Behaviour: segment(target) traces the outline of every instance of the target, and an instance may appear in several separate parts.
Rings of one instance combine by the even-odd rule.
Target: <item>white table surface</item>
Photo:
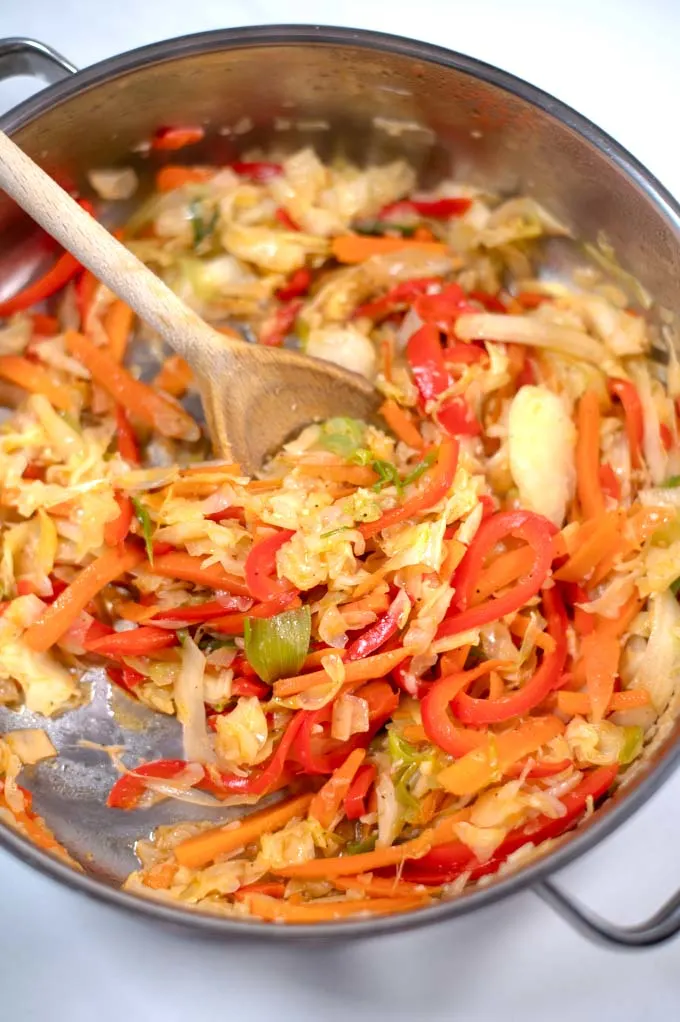
[[[0,852],[0,1019],[7,1022],[120,1022],[182,1022],[218,1018],[245,1020],[339,1020],[455,1019],[465,1022],[501,1018],[537,1022],[590,1022],[599,1018],[632,1022],[678,1018],[680,943],[637,954],[614,953],[594,946],[575,934],[531,893],[519,895],[477,915],[428,930],[344,946],[275,947],[207,942],[189,932],[167,932],[66,891]],[[161,38],[222,27],[274,22],[324,23],[385,30],[450,46],[519,74],[581,110],[632,150],[676,195],[680,195],[680,164],[677,158],[677,98],[680,93],[680,2],[676,0],[467,0],[416,0],[382,3],[231,0],[0,0],[0,37],[27,35],[51,44],[80,66]],[[654,909],[678,885],[680,775],[673,778],[622,830],[560,877],[568,889],[620,922],[633,922]],[[30,93],[28,82],[0,84],[0,111]]]

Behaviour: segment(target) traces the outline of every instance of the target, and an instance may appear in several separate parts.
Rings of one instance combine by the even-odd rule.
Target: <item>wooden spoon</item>
[[[5,134],[0,131],[0,186],[36,221],[129,306],[188,362],[195,374],[214,448],[223,458],[239,462],[246,473],[252,473],[294,433],[310,423],[338,414],[365,419],[374,415],[380,399],[368,380],[339,366],[284,349],[253,345],[225,336],[209,326],[136,257],[88,214]]]

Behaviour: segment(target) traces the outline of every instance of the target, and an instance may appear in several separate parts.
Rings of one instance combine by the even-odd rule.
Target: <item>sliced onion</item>
[[[650,377],[646,367],[638,366],[631,366],[631,374],[636,385],[643,409],[643,449],[644,457],[654,484],[658,485],[666,478],[668,458],[661,439],[660,430],[660,422],[653,396]]]
[[[571,328],[549,323],[531,316],[512,315],[487,313],[461,315],[455,323],[456,336],[463,341],[484,340],[526,344],[532,346],[550,349],[572,357],[582,359],[595,365],[600,365],[608,358],[605,346],[584,332]]]
[[[204,685],[205,657],[193,640],[189,637],[184,640],[181,668],[174,684],[174,694],[177,716],[183,728],[183,738],[184,756],[187,761],[202,763],[210,763],[216,759],[211,739],[207,729],[204,698]]]
[[[363,733],[369,731],[369,710],[367,701],[359,697],[346,693],[334,701],[331,728],[331,737],[343,742],[348,741],[351,736],[356,733]]]
[[[672,593],[668,590],[651,597],[649,602],[651,630],[645,653],[641,658],[634,678],[630,684],[631,688],[643,687],[648,690],[653,704],[658,713],[662,712],[668,703],[676,686],[680,681],[680,607]]]

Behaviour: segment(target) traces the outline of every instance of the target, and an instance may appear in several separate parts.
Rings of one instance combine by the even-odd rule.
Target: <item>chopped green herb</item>
[[[136,517],[141,526],[146,548],[147,555],[150,562],[153,566],[153,545],[152,541],[153,529],[153,525],[148,510],[138,498],[133,497],[131,498]]]
[[[263,681],[270,683],[280,678],[297,674],[303,665],[309,649],[311,634],[311,614],[309,605],[296,610],[287,611],[267,619],[259,618],[245,618],[245,652],[247,660]]]
[[[179,628],[176,633],[178,640],[183,647],[187,641],[190,637],[189,629],[183,628]]]
[[[437,452],[433,450],[428,452],[421,463],[409,474],[401,479],[401,486],[406,486],[416,481],[421,477],[428,468],[430,468],[435,461],[437,456]]]
[[[416,481],[434,462],[436,458],[436,451],[428,452],[424,459],[410,473],[403,477],[400,476],[396,467],[393,463],[375,457],[369,449],[361,448],[354,453],[351,460],[358,465],[371,467],[380,478],[372,487],[375,492],[380,492],[385,486],[394,485],[401,496],[404,487]]]
[[[677,596],[680,591],[680,577],[675,580],[675,581],[671,583],[670,587],[669,587],[674,596]]]
[[[353,528],[350,526],[343,526],[329,531],[320,535],[320,538],[327,538],[339,533],[346,531],[349,531]]]
[[[373,851],[375,847],[377,839],[377,834],[369,837],[363,840],[359,840],[347,843],[345,850],[347,855],[355,855]]]
[[[674,488],[680,486],[680,475],[672,475],[664,484],[665,487],[670,488]]]
[[[218,210],[215,206],[209,219],[206,219],[203,200],[194,199],[189,206],[194,243],[194,247],[198,246],[208,237],[212,234],[216,226],[218,218]]]
[[[220,648],[236,648],[236,642],[232,639],[222,639],[209,635],[204,635],[198,640],[197,645],[202,652],[209,654]]]
[[[384,236],[387,234],[395,234],[405,238],[412,237],[417,229],[416,225],[397,224],[388,221],[372,220],[367,219],[354,225],[354,230],[358,233],[363,235],[378,236]]]

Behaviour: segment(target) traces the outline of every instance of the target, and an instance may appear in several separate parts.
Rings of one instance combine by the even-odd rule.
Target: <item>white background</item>
[[[525,1022],[590,1022],[600,1018],[622,1022],[678,1018],[680,943],[636,955],[597,949],[575,934],[531,893],[520,895],[480,914],[432,929],[342,946],[271,946],[204,941],[190,932],[167,932],[64,890],[0,852],[0,1018],[9,1022],[120,1022],[202,1022],[216,1017],[247,1022],[276,1018],[278,1022],[425,1019],[429,1022],[521,1019]],[[323,23],[377,29],[420,38],[466,52],[513,72],[546,89],[592,118],[638,156],[679,197],[677,104],[680,88],[680,2],[676,0],[466,0],[392,0],[388,3],[203,0],[0,0],[0,37],[24,35],[47,41],[80,66],[158,39],[220,27],[275,22]],[[568,889],[619,921],[633,922],[658,905],[680,882],[677,849],[680,844],[679,775],[620,831],[560,878]],[[29,93],[26,81],[0,85],[0,111]]]

